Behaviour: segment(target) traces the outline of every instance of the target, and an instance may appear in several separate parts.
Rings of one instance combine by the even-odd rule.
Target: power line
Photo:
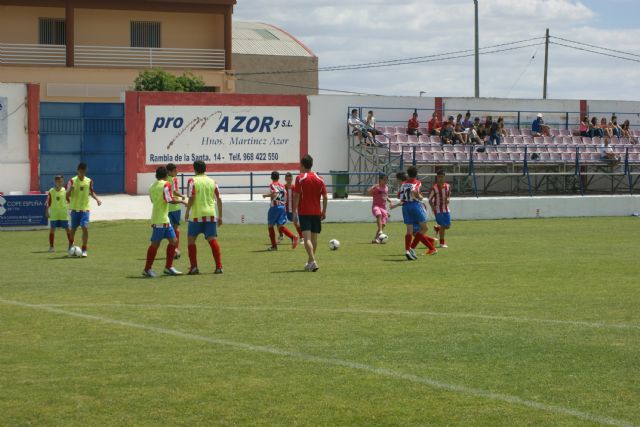
[[[628,61],[640,63],[640,59],[635,59],[607,53],[603,52],[600,52],[589,49],[573,46],[568,45],[556,42],[549,42],[552,44],[561,46],[566,47],[571,49],[583,51],[614,58],[626,60]]]
[[[623,54],[625,55],[639,57],[640,59],[640,54],[636,54],[609,48],[606,48],[590,44],[571,40],[555,36],[551,36],[551,38],[553,38],[567,42],[573,43],[574,44],[586,46],[599,49]]]
[[[312,90],[317,91],[323,91],[341,93],[360,95],[382,96],[384,95],[376,94],[359,92],[324,88],[308,86],[296,85],[281,83],[260,81],[248,79],[236,78],[237,81],[240,81],[265,85],[280,86]]]
[[[373,62],[329,67],[323,67],[316,69],[285,70],[260,72],[237,73],[234,75],[245,75],[291,74],[332,71],[343,71],[376,68],[423,63],[474,56],[475,54],[473,49],[462,50],[415,57],[391,60]],[[541,39],[544,37],[537,37],[535,38],[494,45],[481,48],[482,50],[493,49],[499,47],[515,45]],[[494,53],[520,49],[536,45],[538,44],[529,44],[527,45],[519,46],[485,52],[480,52],[481,54]]]
[[[534,52],[528,63],[510,88],[506,96],[507,97],[508,97],[513,89],[517,84],[525,73],[529,68],[536,56],[539,49],[539,45]]]

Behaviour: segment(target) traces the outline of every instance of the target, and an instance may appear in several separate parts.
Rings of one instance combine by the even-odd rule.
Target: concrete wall
[[[2,106],[0,113],[0,192],[7,193],[11,191],[17,191],[28,192],[30,183],[30,173],[28,127],[27,89],[25,84],[10,84],[0,83],[0,99]]]
[[[233,54],[233,66],[236,73],[263,71],[265,72],[285,70],[305,70],[309,69],[316,70],[315,72],[291,74],[273,74],[238,76],[236,83],[236,92],[250,94],[294,94],[313,95],[317,94],[318,80],[318,59],[314,57],[281,56],[238,54]],[[252,83],[248,80],[254,80],[273,84],[266,84]]]
[[[0,27],[0,41],[4,43],[27,44],[38,44],[39,18],[65,18],[65,8],[41,7],[5,6],[0,6],[0,15],[2,19]]]

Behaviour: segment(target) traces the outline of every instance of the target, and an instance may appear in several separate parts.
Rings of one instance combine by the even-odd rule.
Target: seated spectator
[[[625,138],[630,138],[632,137],[630,128],[630,124],[629,120],[625,120],[622,126],[621,127],[622,137]]]
[[[419,136],[423,134],[419,131],[420,125],[420,123],[418,119],[418,115],[417,111],[414,111],[414,112],[411,119],[409,119],[407,126],[407,135],[411,135]]]
[[[550,127],[544,124],[543,117],[542,113],[538,113],[537,118],[533,121],[531,130],[532,132],[532,136],[535,137],[550,136]]]
[[[473,124],[474,129],[475,127],[476,132],[478,132],[479,128],[481,125],[480,119],[479,117],[475,117]]]
[[[492,124],[489,130],[489,144],[492,145],[500,145],[501,141],[500,129],[499,126],[498,122],[492,122]]]
[[[465,117],[462,123],[463,128],[468,129],[469,129],[473,126],[473,122],[471,120],[471,116],[470,111],[467,111],[465,115]]]
[[[462,126],[462,114],[460,113],[456,116],[455,123],[460,123]]]
[[[614,135],[619,138],[622,137],[622,130],[617,121],[617,116],[613,115],[610,122],[609,123],[609,127],[611,128],[613,135]]]
[[[376,121],[373,110],[369,110],[365,122],[366,128],[373,136],[378,135],[382,135],[383,133],[379,130],[375,128]]]
[[[579,133],[580,131],[580,136],[587,137],[589,136],[589,121],[587,116],[584,116],[582,121],[580,122]]]
[[[476,128],[477,127],[472,126],[469,131],[469,142],[476,145],[484,145],[484,141],[483,137],[480,136],[479,131],[483,132],[484,128],[484,125],[481,125]]]
[[[461,122],[457,121],[456,120],[454,131],[457,141],[461,143],[462,144],[467,144],[468,140],[468,134],[462,126]]]
[[[508,134],[504,124],[504,119],[503,117],[499,117],[498,120],[499,134],[500,132],[501,141],[504,141]]]
[[[610,138],[613,136],[613,132],[611,128],[609,126],[606,120],[606,118],[602,117],[600,123],[600,127],[603,131],[605,137]]]
[[[352,109],[351,114],[348,120],[348,124],[351,134],[352,135],[357,136],[359,140],[359,145],[366,141],[367,145],[374,145],[374,136],[370,132],[365,129],[365,125],[358,116],[358,109]]]
[[[432,114],[432,118],[429,120],[428,125],[428,133],[431,135],[440,135],[441,127],[441,125],[438,119],[438,115],[436,111],[435,110]]]
[[[444,144],[448,144],[453,145],[455,142],[456,137],[452,126],[452,123],[449,121],[443,123],[440,133],[441,143]],[[452,116],[451,119],[453,119]]]
[[[600,128],[597,123],[597,118],[594,116],[589,124],[588,136],[592,138],[595,137],[604,137],[604,133],[603,129]]]
[[[485,128],[489,130],[493,122],[492,117],[493,116],[487,116],[486,119],[485,124]]]
[[[613,164],[617,164],[619,162],[619,158],[615,153],[613,149],[609,144],[609,139],[606,137],[600,147],[600,158],[601,160],[609,162]]]

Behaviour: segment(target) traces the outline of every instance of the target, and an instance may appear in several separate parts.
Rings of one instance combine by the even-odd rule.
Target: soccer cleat
[[[370,242],[373,244],[379,244],[380,242],[377,238],[373,240]]]
[[[319,268],[318,264],[315,261],[309,264],[309,271],[314,272],[316,272]]]
[[[223,269],[221,268],[216,268],[214,272],[214,274],[223,274]]]
[[[441,248],[448,248],[448,245],[444,243],[442,243],[438,246]]]
[[[284,235],[283,237],[283,234],[279,234],[278,238],[277,239],[277,243],[281,243],[283,239]]]
[[[272,246],[268,248],[267,251],[277,251],[278,249],[278,247],[276,246]]]
[[[410,251],[415,260],[419,259],[418,258],[416,252],[414,248],[411,248]]]
[[[54,251],[54,247],[49,247],[48,251],[49,253],[53,253]]]
[[[149,269],[150,270],[144,270],[142,273],[143,276],[146,277],[153,278],[157,277],[156,273],[153,271]]]
[[[199,274],[199,270],[198,267],[194,267],[190,268],[187,274],[190,275],[197,275]]]
[[[86,257],[88,256],[87,251],[82,251],[82,255],[80,256],[85,257]]]
[[[407,250],[405,253],[406,258],[411,261],[413,260],[417,260],[417,258],[414,253],[410,250]]]
[[[169,267],[171,268],[165,268],[163,272],[165,275],[176,276],[183,274],[174,267]]]
[[[304,270],[307,271],[311,271],[310,269],[310,265],[313,263],[309,263],[305,264]]]
[[[177,248],[175,251],[174,259],[177,260],[180,258],[181,254],[181,253]]]
[[[292,249],[296,249],[299,243],[299,238],[294,236],[292,240]]]
[[[434,248],[434,249],[427,250],[425,253],[427,255],[437,255],[438,253],[437,249]]]

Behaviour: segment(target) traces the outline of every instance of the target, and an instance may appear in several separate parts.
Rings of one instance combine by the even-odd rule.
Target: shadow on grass
[[[303,269],[299,269],[301,270],[293,270],[277,271],[273,271],[270,273],[274,274],[293,273],[309,273],[309,272]]]
[[[404,255],[402,259],[385,259],[382,261],[387,262],[406,262],[408,261]]]

